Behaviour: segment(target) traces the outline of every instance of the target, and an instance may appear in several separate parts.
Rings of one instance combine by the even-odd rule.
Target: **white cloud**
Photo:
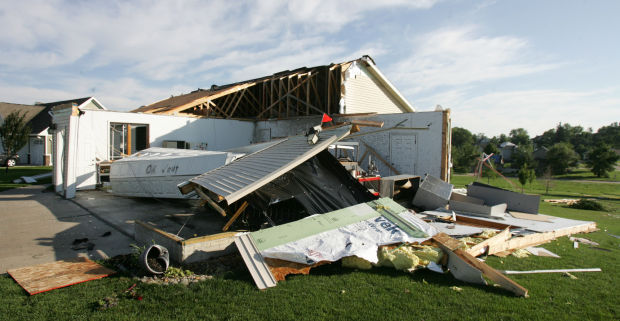
[[[587,91],[552,90],[530,90],[497,92],[483,95],[464,100],[451,106],[452,112],[453,126],[466,128],[474,132],[483,132],[488,135],[493,136],[503,133],[507,134],[513,128],[526,128],[531,136],[542,134],[546,130],[553,128],[560,122],[575,125],[579,125],[585,128],[591,127],[595,130],[620,119],[620,98],[616,94],[620,88],[608,88],[603,90]]]
[[[527,40],[520,38],[508,36],[501,36],[491,37],[478,34],[478,28],[471,26],[455,28],[443,28],[417,37],[411,41],[411,55],[404,59],[394,64],[390,72],[395,82],[405,88],[404,93],[412,96],[441,87],[463,86],[484,81],[503,79],[536,73],[558,67],[558,64],[540,62],[530,53]]]
[[[167,80],[192,71],[196,62],[214,60],[238,53],[243,57],[254,54],[265,56],[270,59],[284,57],[305,56],[294,50],[315,51],[326,49],[335,52],[333,46],[325,45],[327,35],[336,33],[346,25],[362,17],[363,13],[383,8],[396,7],[420,9],[433,7],[437,0],[406,1],[402,0],[384,1],[200,1],[153,1],[139,0],[128,2],[113,1],[91,2],[81,2],[57,0],[33,1],[7,1],[0,4],[0,64],[11,70],[32,69],[60,66],[81,62],[87,68],[104,67],[119,64],[136,74],[157,80]],[[271,48],[282,46],[292,39],[314,43],[314,45],[277,52],[275,57],[270,55]]]
[[[175,86],[172,88],[159,88],[145,85],[136,79],[130,78],[124,78],[109,80],[105,79],[77,77],[68,77],[63,80],[63,88],[57,88],[53,89],[24,85],[17,85],[0,81],[0,96],[2,100],[15,103],[34,104],[35,100],[39,102],[50,102],[89,96],[94,96],[108,108],[114,110],[126,111],[135,109],[144,104],[167,98],[171,93],[176,94],[190,91],[192,88],[185,86]]]

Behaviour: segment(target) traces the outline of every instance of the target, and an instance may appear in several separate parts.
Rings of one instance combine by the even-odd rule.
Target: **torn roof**
[[[193,178],[189,182],[201,187],[221,197],[231,204],[272,181],[324,150],[330,145],[349,134],[351,126],[348,125],[322,131],[316,144],[309,144],[305,135],[301,135],[289,137],[271,146],[244,157],[236,161]]]
[[[354,63],[368,67],[381,86],[388,89],[400,104],[403,111],[408,112],[413,112],[413,108],[376,67],[371,57],[364,56],[358,59],[341,63],[310,67],[304,67],[293,70],[287,70],[263,77],[220,86],[214,85],[209,89],[198,89],[190,93],[171,97],[149,105],[131,111],[141,113],[174,114],[197,117],[234,118],[266,119],[273,118],[286,118],[300,116],[319,115],[324,113],[337,115],[342,94],[342,86],[345,71]]]

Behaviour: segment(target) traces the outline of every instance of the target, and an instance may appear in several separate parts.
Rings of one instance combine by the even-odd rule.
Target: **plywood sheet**
[[[522,219],[539,221],[552,223],[551,219],[547,216],[542,214],[532,214],[515,211],[509,211],[509,214],[515,218]]]
[[[64,260],[27,267],[9,270],[7,271],[10,276],[31,295],[88,281],[103,278],[116,272],[100,265],[86,258],[79,258]]]

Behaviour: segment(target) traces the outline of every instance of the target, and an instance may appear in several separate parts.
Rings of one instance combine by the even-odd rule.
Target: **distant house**
[[[50,131],[50,127],[52,124],[52,117],[49,113],[53,107],[65,104],[75,104],[79,106],[83,109],[96,109],[103,110],[107,109],[93,97],[86,97],[77,99],[45,103],[37,103],[33,105],[6,103],[0,103],[0,122],[11,113],[17,111],[21,113],[25,113],[25,119],[30,127],[31,131],[27,144],[17,152],[19,156],[18,164],[23,165],[43,165],[48,166],[52,165],[53,160],[52,156],[52,137]],[[0,152],[4,152],[3,148],[0,143]]]
[[[533,158],[536,160],[546,160],[547,158],[547,153],[549,149],[547,147],[543,146],[541,147],[536,149],[533,153]]]
[[[509,142],[502,142],[499,147],[501,156],[504,160],[505,161],[509,162],[512,160],[512,156],[518,147],[516,144]]]

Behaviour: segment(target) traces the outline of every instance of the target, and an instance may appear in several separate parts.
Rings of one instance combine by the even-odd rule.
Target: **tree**
[[[616,149],[620,149],[620,126],[618,122],[614,122],[608,126],[604,126],[598,129],[597,133],[593,134],[594,138],[594,142],[599,143],[607,144]]]
[[[21,114],[17,111],[14,111],[6,117],[0,126],[0,139],[5,153],[9,156],[16,154],[27,142],[31,130],[26,121],[25,120],[25,113]]]
[[[524,128],[518,128],[516,129],[512,129],[509,134],[510,140],[512,143],[516,144],[520,148],[523,146],[530,145],[531,143],[530,138],[527,132]]]
[[[587,165],[591,168],[592,173],[593,173],[599,177],[609,177],[609,172],[612,172],[616,163],[620,158],[608,145],[602,144],[598,144],[588,155]]]
[[[560,142],[562,143],[557,143],[551,147],[547,153],[547,162],[551,169],[554,174],[565,174],[571,166],[576,166],[578,159],[578,155],[573,149],[572,144],[565,142]]]
[[[478,156],[478,150],[474,143],[474,135],[466,129],[458,127],[454,127],[452,130],[452,157],[453,167],[455,172],[467,172],[471,170],[476,161],[476,156]]]
[[[512,156],[512,168],[520,168],[524,166],[531,169],[536,168],[536,162],[533,155],[533,149],[532,145],[520,145],[515,151]]]
[[[534,170],[524,165],[525,166],[522,166],[518,172],[518,177],[519,181],[522,186],[522,192],[523,194],[523,189],[525,184],[528,182],[532,183],[536,176]]]
[[[496,145],[491,142],[488,142],[486,146],[484,147],[483,152],[487,154],[488,155],[492,154],[497,155],[500,153],[499,149]]]

